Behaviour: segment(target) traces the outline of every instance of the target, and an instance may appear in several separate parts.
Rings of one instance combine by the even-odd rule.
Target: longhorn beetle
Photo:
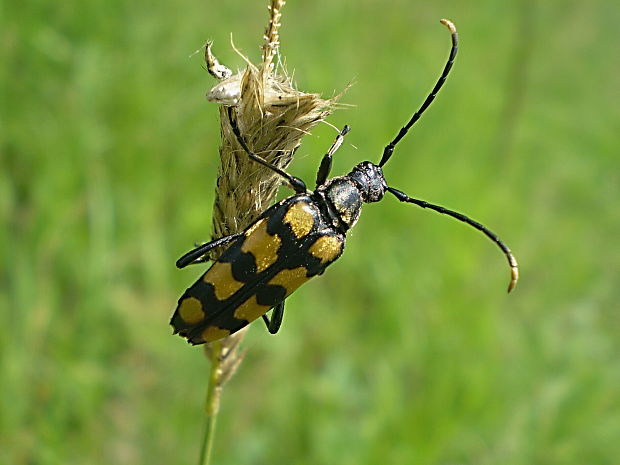
[[[379,202],[387,191],[399,200],[451,216],[476,228],[498,245],[505,255],[512,270],[508,293],[514,288],[518,278],[518,265],[510,250],[497,236],[484,226],[460,213],[410,197],[403,192],[386,184],[382,169],[389,160],[396,146],[431,103],[442,86],[453,64],[457,52],[458,38],[454,25],[445,19],[440,22],[450,29],[452,44],[449,58],[436,84],[419,109],[384,149],[379,165],[366,161],[358,163],[348,175],[328,179],[332,162],[332,156],[342,143],[350,127],[345,126],[321,161],[317,175],[315,191],[310,192],[303,181],[259,157],[247,145],[238,127],[232,107],[228,107],[228,117],[234,134],[242,150],[254,161],[272,170],[288,182],[296,194],[277,203],[263,212],[257,220],[241,233],[226,236],[199,246],[182,256],[176,263],[179,268],[206,261],[210,250],[227,244],[226,249],[205,273],[181,297],[171,321],[174,331],[194,344],[216,341],[239,330],[257,318],[262,317],[270,333],[275,334],[279,329],[283,316],[285,299],[303,283],[320,274],[343,253],[346,232],[355,225],[360,215],[362,203]],[[270,319],[265,313],[274,308]]]

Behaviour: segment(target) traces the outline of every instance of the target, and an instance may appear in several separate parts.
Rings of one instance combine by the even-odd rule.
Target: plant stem
[[[246,69],[237,73],[239,85],[237,100],[232,108],[239,126],[244,129],[243,136],[248,146],[282,170],[286,169],[301,141],[302,137],[334,110],[338,96],[325,100],[317,94],[302,92],[294,88],[292,79],[283,72],[277,74],[273,61],[278,56],[281,10],[286,0],[269,0],[270,22],[264,37],[263,62],[255,66],[248,61]],[[244,156],[239,156],[239,146],[231,126],[227,106],[215,99],[220,105],[220,132],[221,136],[220,159],[214,204],[212,238],[219,238],[241,232],[258,218],[268,205],[273,203],[282,179],[271,170],[257,169],[256,161]],[[216,342],[205,344],[205,354],[211,363],[206,399],[204,432],[200,449],[199,465],[209,465],[214,441],[215,430],[222,389],[226,382],[235,372],[242,360],[245,352],[239,351],[240,343],[245,334],[247,327]],[[206,64],[210,73],[221,81],[228,73],[212,53],[211,43],[207,43],[205,51]],[[221,248],[206,256],[211,260],[216,260],[222,252]]]
[[[208,383],[205,407],[205,424],[200,453],[200,457],[198,465],[209,465],[212,449],[217,417],[219,411],[220,387],[219,378],[221,359],[220,355],[222,347],[218,341],[212,344],[211,368]]]

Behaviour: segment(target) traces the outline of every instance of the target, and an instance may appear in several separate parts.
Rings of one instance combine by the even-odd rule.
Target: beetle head
[[[377,202],[382,199],[388,187],[383,174],[382,168],[368,161],[365,161],[355,166],[348,176],[357,186],[361,194],[363,202],[368,203]]]

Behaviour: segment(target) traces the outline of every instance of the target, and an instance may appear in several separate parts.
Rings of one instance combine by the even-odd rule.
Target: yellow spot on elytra
[[[245,232],[245,236],[248,237],[257,229],[263,225],[266,221],[265,219],[261,219],[255,223],[248,228]]]
[[[227,336],[231,334],[229,330],[220,328],[216,326],[209,326],[202,332],[202,336],[205,342],[212,342]]]
[[[286,296],[290,295],[294,291],[303,283],[310,279],[310,278],[306,276],[307,270],[305,267],[301,266],[293,269],[285,269],[276,274],[267,284],[272,285],[279,285],[285,288],[286,292]]]
[[[256,299],[256,295],[253,295],[238,307],[235,311],[233,316],[237,319],[241,320],[245,320],[250,322],[256,319],[267,312],[271,307],[264,305],[259,305]]]
[[[257,272],[263,271],[278,260],[277,252],[281,244],[281,240],[279,236],[275,235],[270,235],[267,231],[267,221],[263,219],[253,225],[246,233],[246,238],[241,247],[243,252],[250,253],[255,257]]]
[[[230,263],[218,261],[214,263],[212,267],[208,270],[203,279],[204,281],[213,285],[215,296],[218,300],[225,300],[231,296],[245,284],[234,279],[232,272],[232,264]]]
[[[320,236],[309,249],[310,254],[320,259],[323,264],[336,259],[342,251],[343,243],[340,238],[333,236]]]
[[[203,311],[201,301],[194,297],[187,297],[181,301],[178,310],[180,316],[185,323],[190,324],[194,324],[202,320],[205,316]]]
[[[310,233],[314,225],[314,213],[312,208],[307,202],[297,202],[289,208],[283,219],[284,222],[288,223],[291,227],[294,235],[299,239]]]

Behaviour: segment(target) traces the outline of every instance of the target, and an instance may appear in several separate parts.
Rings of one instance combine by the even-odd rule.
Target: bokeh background
[[[224,392],[213,457],[216,464],[616,464],[620,459],[620,247],[620,143],[618,31],[620,7],[616,1],[346,1],[290,1],[283,10],[282,53],[300,88],[330,96],[355,82],[342,101],[351,105],[328,119],[333,125],[354,127],[335,159],[335,173],[344,173],[362,159],[378,160],[383,146],[421,102],[438,75],[449,50],[449,35],[437,20],[446,16],[458,24],[461,50],[445,89],[385,169],[388,182],[412,195],[468,213],[501,235],[520,259],[522,278],[514,294],[505,295],[509,274],[503,255],[479,233],[451,219],[388,199],[366,207],[343,258],[322,277],[291,296],[280,334],[270,337],[261,324],[254,325],[246,339],[247,357]],[[92,0],[65,2],[5,2],[1,8],[0,235],[0,464],[196,464],[208,368],[203,352],[172,336],[168,321],[179,295],[203,270],[176,270],[173,262],[196,241],[209,239],[219,139],[217,108],[203,97],[214,81],[202,68],[201,44],[212,38],[219,58],[234,69],[244,65],[229,45],[232,31],[236,45],[256,61],[267,17],[266,0],[194,1]],[[305,139],[291,170],[309,181],[336,132],[324,124]]]

